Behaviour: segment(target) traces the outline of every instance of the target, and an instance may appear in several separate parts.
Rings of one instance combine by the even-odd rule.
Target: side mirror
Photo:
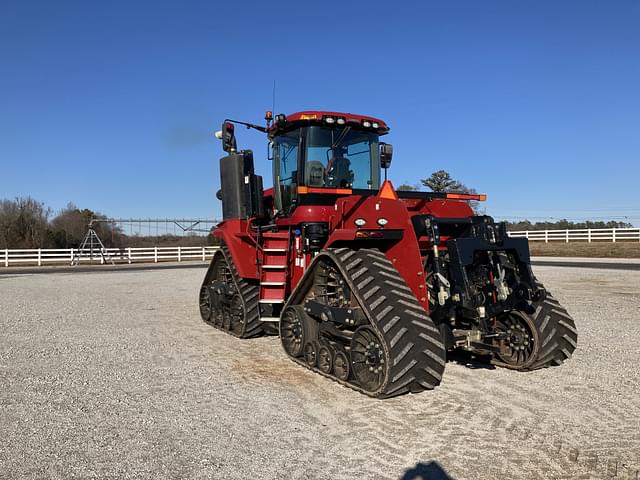
[[[380,143],[380,157],[381,167],[385,169],[389,169],[391,164],[393,152],[393,146],[390,144]]]
[[[234,125],[230,122],[225,121],[222,126],[222,130],[216,133],[216,137],[222,140],[223,148],[224,151],[229,153],[233,152],[237,150],[237,148],[234,129]]]

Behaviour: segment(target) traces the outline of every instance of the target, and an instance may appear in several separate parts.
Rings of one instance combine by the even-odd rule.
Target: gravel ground
[[[449,361],[442,385],[433,391],[386,400],[373,400],[316,375],[286,359],[276,337],[239,341],[201,323],[195,299],[204,269],[0,276],[0,478],[265,478],[441,478],[472,479],[511,478],[608,478],[637,479],[640,467],[639,272],[537,266],[538,276],[575,317],[579,332],[579,346],[573,358],[563,366],[530,373],[475,367]]]

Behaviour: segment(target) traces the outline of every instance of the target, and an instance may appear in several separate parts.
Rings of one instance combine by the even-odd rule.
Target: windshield
[[[367,189],[379,189],[379,183],[378,134],[354,130],[349,127],[332,128],[317,126],[305,127],[305,158],[304,177],[305,185],[313,187]]]

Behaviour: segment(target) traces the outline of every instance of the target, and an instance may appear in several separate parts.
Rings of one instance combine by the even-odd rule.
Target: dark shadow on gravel
[[[419,463],[414,467],[406,471],[400,480],[454,480],[454,478],[447,474],[447,472],[442,468],[440,464],[434,461],[427,463]]]
[[[453,352],[447,352],[447,362],[456,363],[470,369],[486,369],[493,370],[497,368],[490,363],[490,357],[485,357],[463,351],[457,351]]]

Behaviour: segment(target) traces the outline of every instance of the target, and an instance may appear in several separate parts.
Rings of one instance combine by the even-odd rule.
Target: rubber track
[[[537,327],[540,341],[540,349],[536,360],[527,370],[533,370],[561,364],[571,357],[577,346],[578,332],[574,321],[567,311],[548,291],[546,298],[536,306],[536,310],[528,315]]]
[[[433,388],[440,383],[445,367],[445,350],[439,332],[391,262],[378,249],[363,249],[356,251],[345,248],[324,250],[316,256],[285,306],[301,304],[312,285],[315,269],[320,261],[330,261],[340,270],[370,321],[370,325],[382,340],[382,345],[390,367],[380,388],[373,392],[367,391],[350,381],[345,382],[309,366],[299,358],[289,357],[296,362],[344,385],[373,397],[389,397],[411,392],[415,393]]]
[[[227,247],[223,244],[213,258],[204,279],[203,286],[210,282],[210,275],[213,269],[214,264],[221,256],[227,264],[231,272],[234,284],[242,299],[245,313],[245,327],[243,332],[239,335],[232,331],[224,329],[208,320],[207,323],[224,332],[239,338],[252,338],[263,334],[262,325],[259,316],[259,288],[258,284],[251,283],[239,276],[231,255]]]

